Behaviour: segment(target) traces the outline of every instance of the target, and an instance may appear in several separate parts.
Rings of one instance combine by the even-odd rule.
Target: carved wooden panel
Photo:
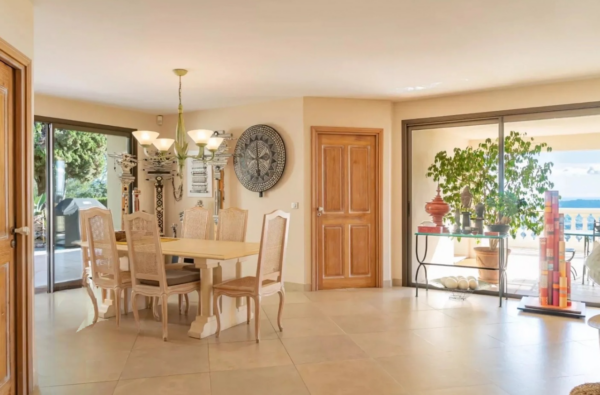
[[[350,146],[348,149],[349,193],[350,206],[348,211],[355,213],[361,212],[366,213],[370,211],[370,203],[369,198],[371,194],[370,187],[370,178],[373,176],[370,171],[370,146]]]
[[[10,284],[9,279],[10,277],[8,261],[0,265],[0,384],[7,382],[10,378],[10,357],[8,359],[10,343],[10,299],[11,299],[9,294]]]
[[[350,276],[362,276],[369,275],[371,266],[370,257],[370,225],[350,225]]]
[[[324,257],[324,277],[340,277],[344,275],[343,238],[343,230],[342,226],[325,226],[323,229],[323,237],[324,241],[323,245],[324,251],[323,255]]]
[[[344,210],[343,175],[343,146],[324,146],[322,150],[323,164],[322,174],[323,184],[323,206],[325,212],[341,212]]]

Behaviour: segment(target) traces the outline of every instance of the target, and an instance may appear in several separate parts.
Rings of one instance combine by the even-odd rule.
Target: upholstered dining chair
[[[280,299],[277,323],[280,331],[283,331],[281,319],[285,297],[283,278],[283,273],[289,226],[290,214],[283,211],[278,210],[264,216],[259,256],[257,266],[256,276],[248,276],[229,280],[213,285],[213,307],[217,320],[217,330],[216,337],[219,338],[221,326],[220,321],[219,298],[223,296],[236,297],[247,297],[248,310],[247,323],[250,323],[250,298],[254,299],[255,321],[255,330],[256,342],[260,341],[260,320],[261,298],[278,293]]]
[[[184,295],[196,291],[200,296],[200,278],[198,272],[179,270],[167,270],[161,248],[156,216],[142,212],[137,212],[130,215],[125,216],[125,228],[128,246],[129,262],[132,278],[132,306],[136,323],[139,329],[139,315],[136,300],[137,295],[156,298],[161,298],[162,306],[163,341],[168,339],[168,297],[173,294]]]
[[[91,271],[94,285],[108,291],[114,291],[116,323],[118,327],[120,325],[121,303],[121,297],[125,290],[124,305],[127,312],[127,296],[126,289],[132,286],[130,272],[122,269],[116,246],[116,242],[112,215],[109,209],[95,208],[91,208],[84,211],[86,228],[85,232],[88,240]]]
[[[90,259],[88,247],[81,246],[82,262],[82,283],[83,287],[85,287],[93,305],[94,313],[93,323],[95,324],[98,319],[98,307],[97,300],[92,289],[90,284],[90,280],[92,276]],[[81,210],[79,213],[80,242],[88,242],[87,233],[86,219],[86,215],[87,210]]]

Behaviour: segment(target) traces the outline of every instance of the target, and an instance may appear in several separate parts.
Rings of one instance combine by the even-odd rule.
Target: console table
[[[499,306],[502,307],[502,298],[507,291],[505,293],[505,288],[507,288],[506,269],[508,257],[508,235],[483,235],[463,234],[441,233],[435,233],[415,232],[415,251],[417,260],[419,264],[415,275],[416,297],[418,297],[418,288],[419,290],[418,276],[419,272],[422,266],[425,274],[426,290],[428,290],[429,286],[427,270],[427,266],[442,266],[449,267],[466,268],[484,270],[492,270],[499,271]],[[498,251],[499,263],[498,268],[490,268],[473,265],[425,262],[428,250],[428,241],[429,237],[464,238],[484,240],[498,240]],[[419,238],[425,237],[425,248],[422,256],[419,255]]]

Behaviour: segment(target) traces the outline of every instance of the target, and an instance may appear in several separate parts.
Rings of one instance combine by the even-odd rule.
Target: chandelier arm
[[[175,185],[175,178],[177,178],[178,177],[173,177],[171,178],[173,190],[173,195],[176,202],[178,202],[182,200],[183,196],[183,181],[181,181],[179,186],[177,188]]]

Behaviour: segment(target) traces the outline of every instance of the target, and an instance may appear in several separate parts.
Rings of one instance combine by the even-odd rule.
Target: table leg
[[[586,268],[585,261],[587,257],[588,255],[589,257],[589,238],[586,236],[584,236],[584,258],[582,280],[582,285],[586,284],[585,283],[586,273]]]
[[[107,319],[115,316],[115,307],[114,296],[112,292],[107,292],[104,288],[101,291],[101,302],[98,308],[98,314],[100,318]]]
[[[213,270],[218,266],[218,262],[206,259],[196,258],[194,261],[196,267],[200,269],[201,273],[199,311],[200,313],[197,315],[188,332],[188,336],[199,339],[215,333],[216,329],[216,318],[214,315],[212,298],[213,300]]]

